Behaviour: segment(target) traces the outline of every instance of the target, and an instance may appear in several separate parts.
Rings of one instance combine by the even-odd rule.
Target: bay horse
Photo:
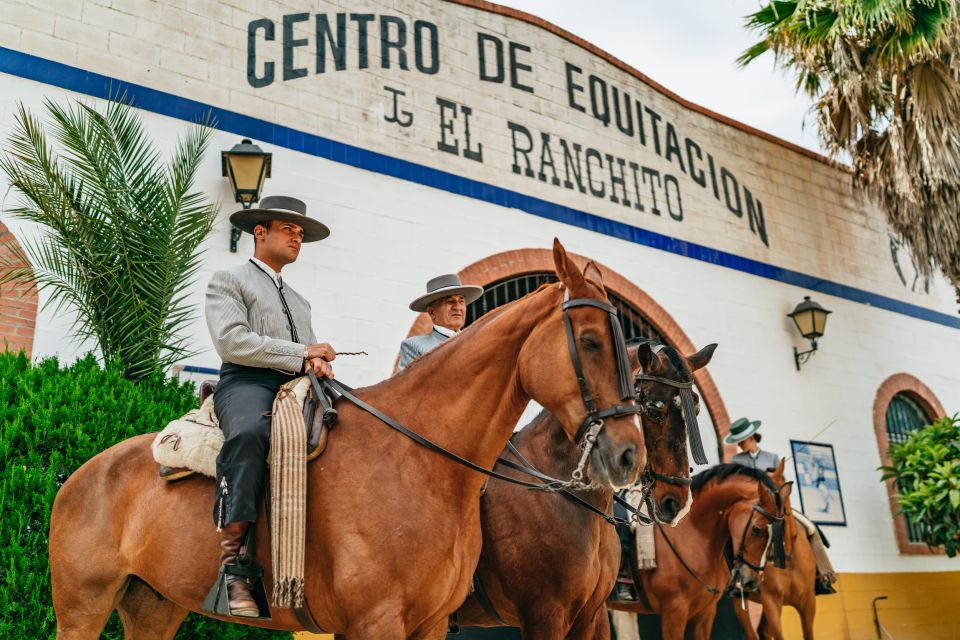
[[[486,476],[454,463],[396,433],[368,413],[340,398],[336,405],[340,418],[323,455],[309,465],[305,573],[305,597],[309,613],[321,628],[350,640],[438,639],[445,634],[448,616],[464,601],[480,552],[480,495]],[[581,271],[555,239],[553,253],[559,283],[546,285],[517,301],[497,309],[390,379],[356,391],[356,395],[429,439],[485,468],[491,468],[530,398],[552,411],[569,435],[577,432],[589,410],[635,403],[621,374],[629,365],[618,366],[616,334],[599,270],[592,261]],[[218,574],[218,541],[209,511],[214,492],[213,480],[195,475],[178,486],[160,480],[149,448],[153,435],[145,434],[123,442],[95,456],[74,473],[59,491],[52,510],[49,542],[52,588],[58,640],[96,639],[112,611],[118,609],[127,638],[156,640],[172,638],[187,612],[200,612],[202,600]],[[608,415],[590,456],[588,469],[593,481],[619,487],[634,484],[647,459],[637,413]],[[272,590],[268,523],[262,515],[256,524],[256,563],[264,568],[266,591]],[[275,609],[270,620],[228,618],[232,622],[283,630],[304,630],[291,609]],[[582,386],[571,364],[579,361]]]
[[[770,525],[783,519],[781,496],[789,493],[790,484],[777,489],[764,472],[732,464],[720,464],[695,475],[691,486],[694,500],[689,514],[668,534],[662,526],[656,526],[655,541],[658,568],[650,570],[632,569],[640,580],[641,599],[638,603],[609,602],[610,609],[638,613],[652,613],[660,615],[663,640],[682,640],[689,622],[690,637],[700,640],[708,640],[716,613],[716,605],[728,585],[740,585],[746,592],[758,588],[771,539]],[[730,568],[724,555],[724,547],[732,542],[734,566]]]
[[[525,640],[551,640],[610,637],[605,602],[613,588],[620,565],[620,543],[615,528],[598,515],[560,495],[543,494],[498,481],[491,481],[481,501],[482,552],[476,575],[477,592],[470,596],[458,612],[458,623],[467,626],[519,626]],[[662,478],[689,479],[685,420],[678,401],[678,388],[644,377],[636,382],[646,407],[642,419],[649,466]],[[568,477],[577,463],[579,453],[558,420],[545,410],[514,436],[513,443],[523,457],[539,470],[555,477]],[[634,373],[680,382],[692,380],[692,372],[707,365],[717,345],[713,344],[685,357],[672,348],[646,342],[629,349]],[[689,482],[660,482],[653,482],[651,496],[657,518],[671,523],[689,499]],[[600,511],[611,513],[613,491],[600,487],[576,494]],[[514,456],[506,449],[502,455],[509,459]]]
[[[816,561],[806,530],[796,524],[788,495],[784,497],[786,566],[782,569],[772,565],[768,566],[764,573],[764,579],[759,592],[749,594],[750,600],[761,603],[763,612],[758,629],[754,630],[748,613],[739,607],[733,607],[748,640],[771,639],[782,640],[781,614],[784,604],[796,608],[800,618],[804,640],[814,640],[814,620],[816,613]],[[784,461],[782,458],[777,468],[771,475],[773,483],[778,486],[784,483]]]

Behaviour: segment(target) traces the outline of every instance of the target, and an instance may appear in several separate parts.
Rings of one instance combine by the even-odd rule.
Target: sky
[[[580,37],[622,60],[681,97],[714,111],[819,153],[825,153],[818,141],[814,118],[810,112],[811,100],[795,92],[793,74],[775,68],[772,54],[766,54],[743,70],[736,65],[737,57],[760,38],[744,28],[744,17],[762,5],[757,0],[522,0],[495,0],[500,4],[516,8],[544,19]]]

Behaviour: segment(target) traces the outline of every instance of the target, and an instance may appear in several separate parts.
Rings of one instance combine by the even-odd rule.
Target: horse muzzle
[[[602,431],[591,454],[592,475],[595,480],[617,489],[633,486],[639,478],[641,470],[644,466],[646,461],[645,450],[635,442],[615,442],[605,435]]]

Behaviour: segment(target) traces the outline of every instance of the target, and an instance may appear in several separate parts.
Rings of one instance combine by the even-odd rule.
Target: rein
[[[754,514],[758,512],[765,516],[773,523],[781,523],[785,517],[768,513],[758,502],[752,508],[749,517],[741,533],[739,549],[730,568],[731,578],[739,566],[745,565],[757,572],[763,572],[767,551],[765,550],[761,557],[761,562],[759,566],[751,563],[744,558],[744,545],[747,533],[750,528]],[[710,593],[716,595],[724,592],[705,582],[687,563],[667,535],[661,524],[658,521],[655,525],[674,555],[688,573]],[[772,538],[772,531],[768,540],[768,546],[770,545]]]
[[[568,309],[587,306],[598,308],[608,313],[617,367],[618,382],[621,400],[633,402],[633,392],[628,381],[630,372],[628,355],[616,308],[608,303],[588,298],[569,299],[569,291],[565,289],[562,310],[569,352],[583,402],[587,410],[587,415],[577,432],[578,442],[586,430],[586,440],[582,457],[570,481],[564,482],[543,474],[532,467],[528,468],[500,458],[502,464],[544,481],[540,483],[520,480],[483,467],[448,450],[405,426],[356,396],[352,388],[332,378],[317,379],[315,375],[310,375],[311,383],[318,398],[324,397],[322,387],[329,387],[363,410],[369,413],[390,427],[430,450],[474,471],[508,482],[533,489],[545,491],[564,491],[568,489],[587,487],[582,482],[584,470],[597,437],[607,418],[641,413],[642,409],[634,404],[626,405],[618,404],[611,408],[598,411],[583,372]],[[600,512],[612,525],[621,519]],[[630,507],[636,517],[644,517]],[[590,504],[576,497],[586,505]]]

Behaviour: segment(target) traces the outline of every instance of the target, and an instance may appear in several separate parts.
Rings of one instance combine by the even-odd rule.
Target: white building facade
[[[369,356],[337,359],[337,378],[361,386],[391,375],[401,339],[426,324],[406,308],[433,275],[458,271],[466,282],[488,286],[550,269],[548,249],[557,236],[570,252],[599,261],[610,289],[667,340],[688,351],[716,341],[721,346],[697,383],[717,435],[707,439],[714,460],[722,453],[715,443],[741,415],[763,420],[764,448],[790,455],[791,440],[833,445],[846,525],[825,527],[840,576],[841,595],[819,601],[823,637],[873,638],[871,598],[888,594],[886,624],[898,638],[958,637],[960,618],[947,604],[960,585],[954,562],[911,542],[877,470],[887,449],[888,407],[897,397],[913,402],[928,420],[960,409],[960,325],[954,291],[942,277],[922,278],[877,211],[855,192],[849,172],[824,158],[685,101],[592,45],[530,15],[478,1],[379,0],[218,2],[173,0],[75,1],[47,5],[0,0],[0,133],[9,136],[18,102],[40,114],[44,99],[98,101],[125,91],[161,148],[168,151],[190,123],[212,114],[216,130],[195,187],[221,203],[219,226],[203,246],[204,264],[192,295],[199,309],[192,337],[199,354],[182,364],[202,369],[219,367],[201,312],[206,281],[214,270],[238,263],[253,252],[249,235],[230,253],[228,215],[237,209],[217,154],[247,137],[274,156],[264,193],[296,196],[333,231],[328,239],[305,248],[283,278],[312,302],[316,334],[339,350],[368,352]],[[68,360],[89,348],[68,338],[71,321],[5,288],[0,295],[0,335],[42,357],[55,353]],[[792,350],[809,348],[786,316],[807,294],[832,312],[818,352],[798,372]],[[39,232],[6,212],[19,196],[11,191],[0,209],[0,248]]]

